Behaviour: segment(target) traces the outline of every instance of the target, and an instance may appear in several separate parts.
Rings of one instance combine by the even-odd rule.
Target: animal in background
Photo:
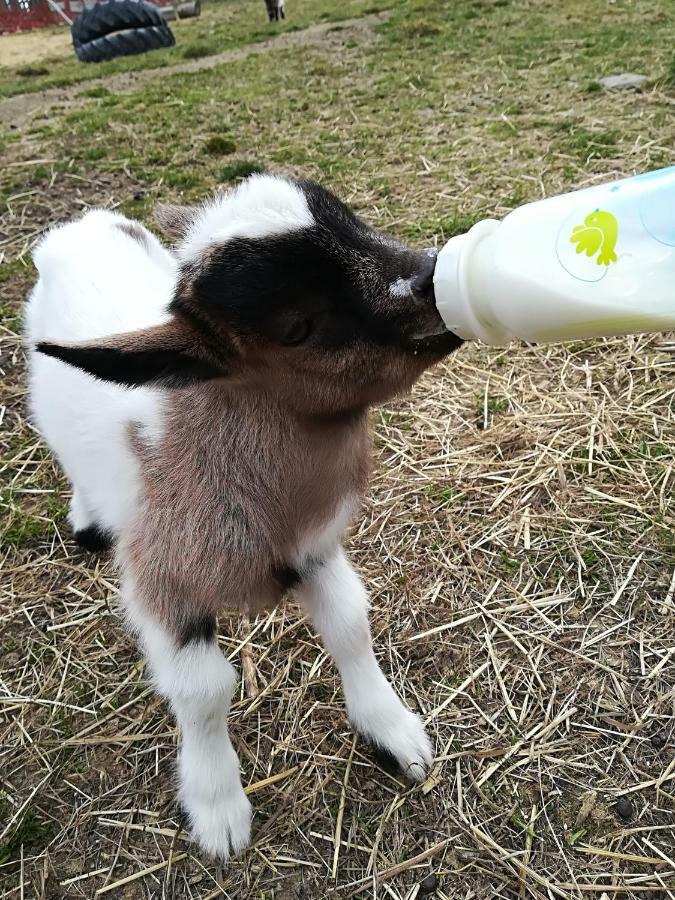
[[[265,0],[266,9],[268,14],[269,21],[277,21],[280,19],[285,19],[285,4],[284,0]]]

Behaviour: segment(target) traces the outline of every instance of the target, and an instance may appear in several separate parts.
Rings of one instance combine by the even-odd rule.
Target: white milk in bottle
[[[488,219],[477,223],[466,233],[452,238],[439,253],[434,276],[435,301],[448,330],[466,339],[478,339],[488,344],[501,345],[517,338],[532,342],[550,342],[675,329],[675,167],[670,168],[528,204],[510,213],[501,222]]]

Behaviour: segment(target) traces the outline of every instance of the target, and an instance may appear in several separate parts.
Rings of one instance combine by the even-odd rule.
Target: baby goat
[[[371,644],[366,590],[341,549],[340,539],[358,505],[369,471],[368,407],[408,389],[421,373],[462,343],[443,327],[433,299],[434,253],[416,252],[367,226],[331,193],[312,183],[258,175],[197,208],[164,207],[160,214],[166,231],[178,241],[174,257],[141,224],[100,210],[48,233],[34,253],[40,276],[26,310],[34,420],[60,461],[73,488],[70,519],[76,538],[89,549],[114,542],[122,575],[122,594],[129,621],[138,636],[157,690],[169,700],[180,726],[179,795],[202,849],[223,859],[249,843],[251,808],[240,781],[238,758],[228,736],[227,717],[236,674],[216,642],[216,616],[223,607],[260,610],[294,591],[340,670],[349,718],[354,730],[394,759],[414,779],[422,779],[432,759],[431,745],[418,718],[401,702],[378,666]]]

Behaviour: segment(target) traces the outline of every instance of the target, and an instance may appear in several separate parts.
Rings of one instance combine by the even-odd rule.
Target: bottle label
[[[583,225],[574,226],[570,238],[570,242],[576,245],[576,254],[584,253],[589,257],[594,259],[597,265],[607,267],[618,260],[615,250],[619,227],[617,218],[610,212],[598,208],[585,217]]]
[[[588,282],[596,282],[604,278],[609,267],[617,262],[617,245],[619,238],[619,220],[615,214],[606,209],[597,208],[586,212],[578,209],[568,216],[558,233],[556,251],[559,261],[565,270],[575,278]]]

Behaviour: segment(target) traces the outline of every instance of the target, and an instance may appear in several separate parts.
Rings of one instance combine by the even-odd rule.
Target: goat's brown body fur
[[[136,585],[140,602],[178,636],[199,616],[214,616],[223,608],[258,609],[278,603],[285,590],[276,573],[285,566],[302,566],[303,547],[333,519],[343,505],[363,493],[369,469],[369,438],[366,410],[331,420],[300,417],[268,396],[231,390],[220,380],[177,391],[168,397],[164,433],[154,448],[135,440],[143,481],[138,517],[121,540],[120,549]]]

